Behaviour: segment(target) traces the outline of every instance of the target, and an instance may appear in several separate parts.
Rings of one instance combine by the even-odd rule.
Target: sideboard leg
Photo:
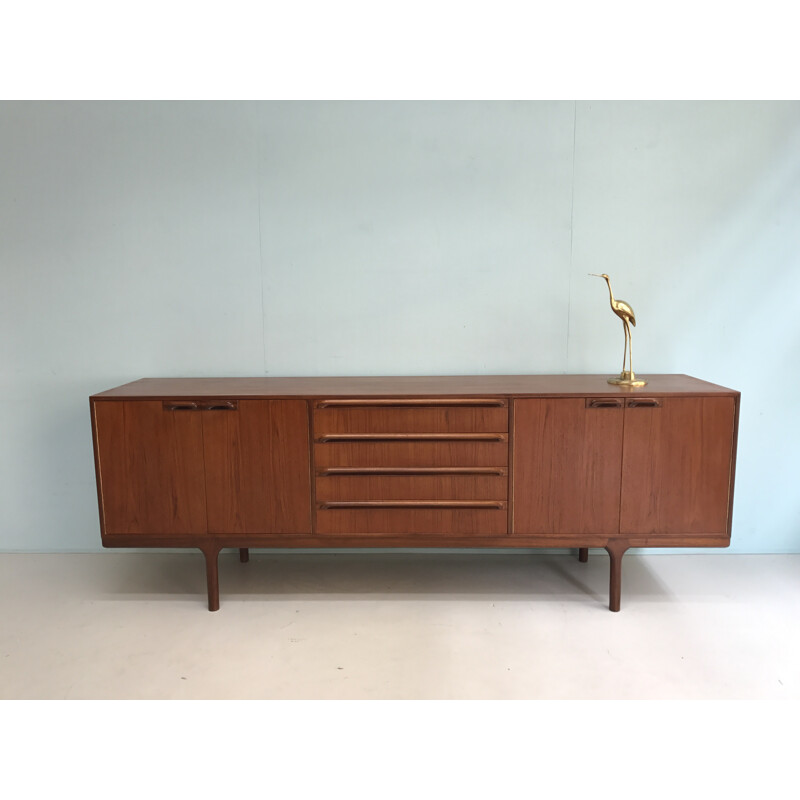
[[[610,559],[610,578],[609,601],[609,609],[614,612],[620,611],[621,591],[621,570],[622,558],[629,545],[625,540],[610,540],[605,548],[609,555]]]
[[[218,557],[221,548],[216,547],[203,550],[206,563],[208,599],[208,605],[209,611],[216,611],[220,608],[219,597],[218,564]]]
[[[245,563],[249,562],[249,548],[239,548],[240,563]]]
[[[588,562],[588,548],[579,548],[578,554],[578,558],[579,562],[584,563]]]

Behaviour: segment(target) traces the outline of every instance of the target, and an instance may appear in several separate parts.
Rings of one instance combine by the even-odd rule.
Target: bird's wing
[[[616,301],[620,311],[627,317],[631,325],[636,326],[636,323],[634,311],[628,303],[624,301]]]

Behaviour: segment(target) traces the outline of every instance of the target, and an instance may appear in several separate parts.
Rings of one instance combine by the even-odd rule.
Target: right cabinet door
[[[307,405],[304,400],[264,399],[239,399],[210,405],[202,414],[208,532],[215,534],[311,534],[311,500]]]
[[[620,522],[620,534],[727,534],[734,425],[734,397],[665,397],[656,399],[628,400],[625,407]]]

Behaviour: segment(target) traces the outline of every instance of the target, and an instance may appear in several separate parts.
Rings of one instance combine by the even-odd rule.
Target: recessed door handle
[[[167,411],[195,411],[200,409],[196,402],[177,402],[163,401],[163,409]]]
[[[221,401],[202,405],[202,409],[208,411],[224,411],[237,410],[237,401]]]
[[[598,409],[603,408],[623,408],[623,398],[586,398],[586,408]]]
[[[626,404],[628,408],[657,408],[661,407],[661,403],[658,399],[652,398],[637,398],[635,399],[628,399]]]

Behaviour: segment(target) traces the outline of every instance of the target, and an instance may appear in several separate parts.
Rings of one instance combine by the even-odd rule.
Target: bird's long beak
[[[590,276],[601,277],[603,276],[598,274],[593,273],[589,273]]]

